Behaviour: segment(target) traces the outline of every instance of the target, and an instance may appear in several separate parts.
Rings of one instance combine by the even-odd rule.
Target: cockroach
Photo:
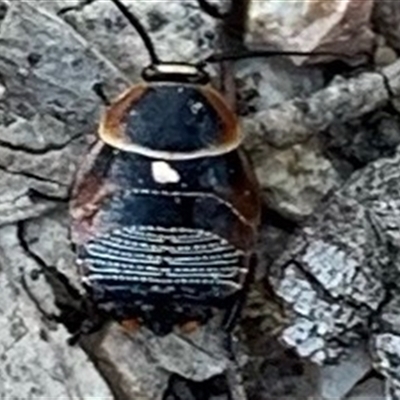
[[[223,326],[227,329],[234,325],[254,264],[254,248],[260,216],[260,194],[254,173],[241,148],[243,136],[238,119],[219,92],[211,87],[209,76],[201,66],[184,63],[161,62],[147,33],[135,16],[119,1],[112,0],[136,28],[144,42],[152,60],[151,65],[143,69],[142,81],[132,86],[109,104],[101,119],[97,142],[88,152],[77,173],[70,204],[71,234],[83,283],[90,297],[99,309],[108,309],[115,318],[123,323],[134,319],[159,335],[168,333],[176,326],[192,326],[203,323],[220,310],[223,315]]]
[[[168,334],[176,325],[188,329],[206,322],[217,314],[222,315],[221,327],[228,332],[235,326],[250,282],[255,264],[255,245],[261,210],[260,193],[255,175],[241,147],[243,137],[238,118],[218,91],[211,87],[210,78],[201,64],[160,61],[150,38],[138,19],[118,0],[111,0],[138,31],[149,53],[151,64],[143,69],[142,81],[132,86],[109,104],[101,119],[97,142],[90,148],[77,173],[70,202],[71,234],[83,283],[92,304],[126,326],[144,325],[159,335]],[[312,53],[265,50],[232,55],[216,55],[208,58],[210,62],[258,56],[295,55],[308,55]],[[223,16],[203,0],[198,2],[205,11],[218,17]]]

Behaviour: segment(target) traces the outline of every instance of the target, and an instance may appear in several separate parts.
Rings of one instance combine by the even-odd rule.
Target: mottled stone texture
[[[260,263],[237,338],[233,340],[234,360],[227,356],[225,337],[212,325],[188,336],[178,332],[159,339],[143,329],[137,335],[128,335],[113,323],[73,347],[66,345],[68,322],[64,325],[44,317],[80,305],[81,289],[69,243],[67,203],[76,167],[95,134],[103,103],[94,89],[100,82],[107,97],[113,98],[139,78],[140,70],[149,61],[137,34],[109,1],[11,1],[0,1],[0,227],[0,397],[9,399],[28,398],[81,398],[161,400],[195,400],[207,394],[210,400],[228,400],[227,387],[232,391],[231,399],[269,400],[280,398],[298,400],[343,398],[373,368],[382,376],[365,379],[349,395],[351,400],[365,394],[382,397],[382,377],[387,398],[397,399],[400,391],[398,305],[400,184],[400,154],[396,154],[400,65],[398,61],[380,71],[356,73],[350,80],[338,77],[327,84],[324,72],[318,67],[298,68],[286,60],[246,60],[235,65],[239,110],[247,136],[245,144],[251,155],[267,206],[259,242]],[[155,41],[161,56],[168,60],[198,61],[213,52],[217,45],[217,22],[199,10],[196,0],[178,1],[136,1],[133,8]],[[296,223],[313,214],[301,228]],[[210,68],[214,78],[219,68]]]
[[[318,62],[352,55],[353,59],[364,52],[371,50],[373,35],[370,28],[370,17],[373,4],[373,0],[333,0],[329,1],[321,0],[303,0],[292,2],[250,1],[247,40],[248,45],[259,45],[272,44],[284,50],[294,50],[319,52],[324,51],[330,53],[325,55],[305,57],[292,57],[295,63],[301,64],[306,60],[310,62]]]
[[[400,184],[399,174],[400,166],[400,152],[396,156],[378,160],[352,176],[343,188],[332,196],[298,233],[273,269],[274,277],[273,282],[278,294],[283,300],[288,313],[288,323],[282,334],[282,340],[301,354],[321,364],[344,359],[362,343],[369,348],[371,362],[364,367],[363,375],[373,366],[387,378],[387,392],[396,391],[400,381],[398,355],[400,350],[398,312],[398,258],[400,242],[400,210],[399,206]],[[353,364],[359,364],[363,358],[359,355]],[[396,398],[395,394],[388,397]]]
[[[373,17],[372,19],[376,29],[384,35],[389,45],[395,49],[400,51],[400,28],[399,24],[400,14],[400,5],[397,1],[385,0],[381,0],[374,3],[373,13]]]

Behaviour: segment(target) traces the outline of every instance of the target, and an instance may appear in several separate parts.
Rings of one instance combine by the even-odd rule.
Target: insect
[[[246,157],[240,148],[243,137],[236,115],[230,109],[220,93],[211,87],[209,77],[201,66],[182,63],[168,63],[159,61],[150,39],[138,20],[117,0],[113,1],[138,30],[148,50],[152,61],[142,72],[143,81],[134,85],[109,104],[101,119],[97,143],[89,150],[76,176],[70,207],[71,221],[71,237],[76,249],[77,261],[84,285],[90,297],[99,309],[107,310],[118,322],[138,321],[159,335],[167,334],[176,326],[187,326],[204,323],[216,314],[222,314],[222,326],[229,331],[234,326],[242,304],[254,264],[254,247],[260,215],[260,197],[256,178]]]

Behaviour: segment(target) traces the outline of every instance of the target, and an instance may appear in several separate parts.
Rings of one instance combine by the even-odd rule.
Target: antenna
[[[332,52],[313,52],[291,51],[282,51],[273,49],[257,50],[251,50],[251,49],[233,53],[221,53],[213,54],[205,59],[194,65],[196,68],[203,69],[206,63],[217,63],[232,60],[237,60],[256,57],[294,56],[314,56],[325,55],[336,56],[340,55]],[[163,64],[156,53],[154,45],[145,28],[136,16],[119,0],[111,0],[120,11],[135,29],[143,41],[151,60],[152,65],[158,65]],[[215,18],[222,19],[229,15],[229,11],[226,15],[220,12],[217,7],[207,2],[207,0],[198,0],[199,5],[202,10]]]
[[[129,11],[129,9],[119,0],[111,0],[136,30],[142,39],[147,50],[149,54],[152,64],[156,65],[162,63],[156,53],[154,45],[150,37],[147,33],[146,30],[137,17]]]
[[[271,49],[261,50],[250,50],[232,53],[221,53],[213,54],[206,58],[203,62],[208,63],[216,63],[225,61],[238,60],[249,58],[262,57],[289,56],[335,56],[339,56],[343,57],[343,55],[337,53],[331,52],[311,52],[284,50],[275,50]]]

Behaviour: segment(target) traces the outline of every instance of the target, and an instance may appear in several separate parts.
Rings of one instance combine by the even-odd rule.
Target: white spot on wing
[[[203,105],[199,102],[198,102],[194,103],[194,104],[190,106],[191,112],[196,115],[203,107]]]
[[[154,179],[157,183],[163,184],[170,183],[176,183],[180,181],[180,176],[178,172],[170,166],[167,162],[163,161],[157,161],[152,163],[152,175]]]

